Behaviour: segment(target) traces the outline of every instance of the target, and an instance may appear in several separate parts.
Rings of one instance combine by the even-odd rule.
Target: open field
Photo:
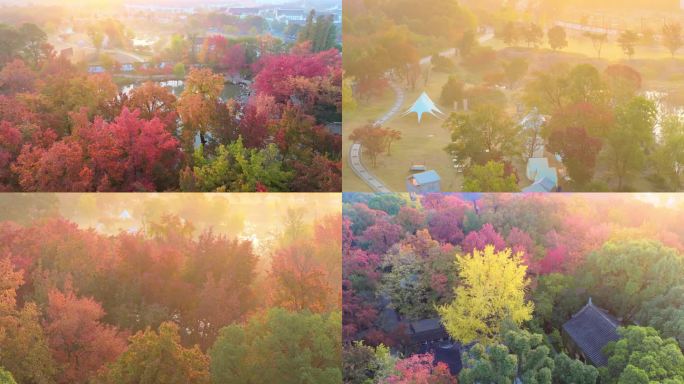
[[[459,65],[450,73],[431,71],[427,84],[420,78],[415,90],[407,90],[402,112],[408,109],[424,90],[447,115],[452,111],[448,106],[439,105],[440,93],[449,76],[453,75],[465,82],[466,86],[482,84],[484,75],[500,69],[501,63],[516,57],[524,57],[529,63],[527,74],[512,90],[504,89],[507,99],[506,111],[513,116],[520,101],[525,82],[530,79],[536,71],[548,70],[558,63],[573,66],[579,64],[591,64],[601,72],[610,64],[622,64],[631,66],[642,75],[642,91],[656,91],[666,93],[666,101],[669,108],[681,105],[684,93],[684,62],[679,55],[673,59],[663,47],[636,46],[636,53],[632,59],[627,59],[619,46],[612,40],[603,45],[600,59],[588,38],[571,34],[568,48],[560,51],[553,51],[545,44],[539,48],[529,48],[523,45],[508,47],[498,39],[491,39],[484,44],[497,50],[497,62],[485,70],[469,71]],[[370,160],[366,156],[362,157],[363,164],[394,191],[404,191],[406,177],[412,164],[424,162],[428,169],[435,169],[442,178],[442,191],[457,191],[461,189],[464,176],[455,172],[450,158],[443,148],[450,142],[450,133],[442,127],[443,120],[425,114],[422,124],[418,124],[415,113],[403,118],[400,113],[384,124],[385,128],[398,129],[402,134],[402,139],[392,144],[391,156],[383,155],[378,156],[376,167],[372,169]],[[381,116],[391,104],[394,94],[388,90],[383,96],[361,104],[357,110],[344,114],[344,155],[348,155],[350,143],[348,137],[352,130]],[[594,180],[606,188],[616,188],[605,153],[601,153]],[[344,191],[369,191],[368,187],[352,172],[345,160]],[[628,185],[630,190],[659,190],[649,179],[647,174],[632,177]],[[520,179],[519,186],[524,189],[530,183],[525,177],[525,160],[522,156],[511,159]],[[653,169],[646,169],[643,173],[651,173]],[[547,152],[550,159],[554,156]],[[571,190],[573,186],[565,186]]]

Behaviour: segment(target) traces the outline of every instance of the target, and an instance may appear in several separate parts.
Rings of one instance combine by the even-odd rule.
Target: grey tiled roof
[[[442,325],[439,318],[434,318],[430,319],[424,319],[416,321],[411,322],[411,327],[415,333],[435,331],[442,329]]]
[[[604,310],[593,305],[590,298],[589,303],[585,306],[563,325],[564,330],[584,353],[585,356],[597,367],[603,366],[607,364],[607,357],[603,354],[602,350],[610,341],[616,341],[620,338],[617,332],[617,327],[620,325],[618,321]]]
[[[414,321],[409,324],[410,328],[411,336],[412,341],[417,344],[427,342],[439,340],[448,337],[448,334],[438,318],[434,318],[432,319],[426,319]]]

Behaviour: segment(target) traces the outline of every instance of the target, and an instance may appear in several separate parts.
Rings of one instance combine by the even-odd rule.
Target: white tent
[[[416,113],[418,116],[418,122],[420,123],[422,119],[423,114],[427,113],[431,114],[436,117],[441,117],[437,114],[445,115],[436,105],[424,91],[411,108],[404,113],[403,116],[406,116],[412,113]]]

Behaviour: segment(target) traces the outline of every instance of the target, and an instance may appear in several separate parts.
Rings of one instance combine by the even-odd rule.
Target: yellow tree
[[[224,86],[224,78],[219,74],[215,74],[208,68],[201,69],[192,69],[185,80],[185,87],[177,103],[177,110],[183,123],[183,135],[187,146],[189,142],[192,149],[192,141],[197,133],[199,133],[202,144],[206,145],[205,133],[210,130],[216,119],[217,105],[220,101],[220,96]]]
[[[500,327],[504,320],[511,320],[517,325],[530,319],[533,311],[533,303],[525,301],[525,289],[529,282],[526,276],[526,267],[522,262],[522,253],[513,254],[509,248],[496,253],[493,246],[487,246],[484,251],[474,250],[472,255],[456,255],[456,261],[459,272],[460,284],[454,289],[455,297],[453,302],[438,308],[443,323],[450,336],[465,344],[475,341],[488,345],[495,340],[499,333]]]

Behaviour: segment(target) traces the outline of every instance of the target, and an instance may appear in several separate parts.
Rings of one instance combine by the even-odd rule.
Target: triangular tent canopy
[[[444,114],[436,105],[424,91],[421,95],[408,111],[406,111],[403,116],[406,116],[412,113],[416,113],[418,116],[418,122],[421,123],[423,114],[427,113],[431,114],[436,117],[441,117],[436,113]]]

